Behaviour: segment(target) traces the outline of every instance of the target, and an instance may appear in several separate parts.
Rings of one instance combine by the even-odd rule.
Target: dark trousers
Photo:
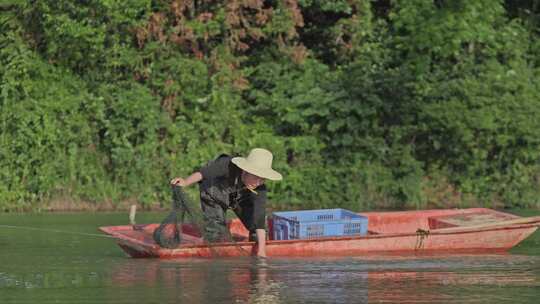
[[[226,218],[226,212],[229,207],[222,204],[208,196],[201,194],[201,208],[203,212],[203,216],[205,225],[204,229],[203,236],[208,242],[232,241],[232,237],[227,227]],[[253,205],[248,203],[244,204],[240,203],[232,209],[239,218],[243,224],[249,231],[249,240],[252,241],[256,240],[256,233],[254,228],[253,211]]]

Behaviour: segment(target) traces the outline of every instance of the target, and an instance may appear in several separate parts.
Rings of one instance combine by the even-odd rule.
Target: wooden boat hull
[[[483,208],[473,208],[458,210],[441,210],[361,213],[369,219],[369,235],[352,237],[330,237],[317,239],[268,241],[266,250],[269,257],[315,256],[353,256],[373,254],[426,254],[433,253],[505,251],[513,247],[533,233],[540,224],[540,217],[528,219]],[[155,244],[150,234],[158,224],[150,224],[141,229],[135,229],[131,226],[118,226],[100,227],[102,231],[115,237],[120,247],[131,257],[140,258],[152,257],[156,258],[233,257],[253,255],[256,250],[256,244],[252,242],[229,242],[208,244],[192,234],[184,234],[186,243],[175,249],[164,249]],[[237,235],[248,235],[238,222],[231,222],[230,230]]]

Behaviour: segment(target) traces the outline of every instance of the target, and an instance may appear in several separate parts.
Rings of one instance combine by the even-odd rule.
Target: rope
[[[107,238],[114,238],[113,236],[101,234],[86,233],[78,232],[74,232],[58,230],[42,228],[30,227],[20,226],[4,225],[0,225],[0,228],[21,229],[26,230],[30,230],[46,232],[60,233],[69,234],[98,237]]]

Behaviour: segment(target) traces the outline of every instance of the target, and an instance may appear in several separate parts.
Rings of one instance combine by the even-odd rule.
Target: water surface
[[[348,258],[272,258],[265,260],[253,258],[169,260],[127,258],[113,240],[99,233],[97,226],[124,224],[128,221],[126,214],[112,213],[81,213],[75,214],[0,214],[0,303],[537,303],[540,296],[540,235],[538,231],[508,254],[489,255],[405,256],[378,257],[372,256]],[[156,222],[162,219],[163,213],[138,213],[138,222]],[[540,215],[539,211],[527,211],[525,215]]]

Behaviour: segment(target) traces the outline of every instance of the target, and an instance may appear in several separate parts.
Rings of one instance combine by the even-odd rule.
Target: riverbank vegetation
[[[274,0],[190,0],[94,0],[82,1],[52,0],[28,1],[10,0],[0,4],[0,208],[5,211],[39,209],[58,202],[110,206],[130,201],[149,207],[169,200],[168,180],[174,176],[185,176],[222,152],[243,156],[253,147],[266,147],[275,153],[275,167],[286,177],[279,183],[270,183],[272,209],[345,207],[353,210],[480,206],[497,207],[540,207],[540,0],[406,0]]]

